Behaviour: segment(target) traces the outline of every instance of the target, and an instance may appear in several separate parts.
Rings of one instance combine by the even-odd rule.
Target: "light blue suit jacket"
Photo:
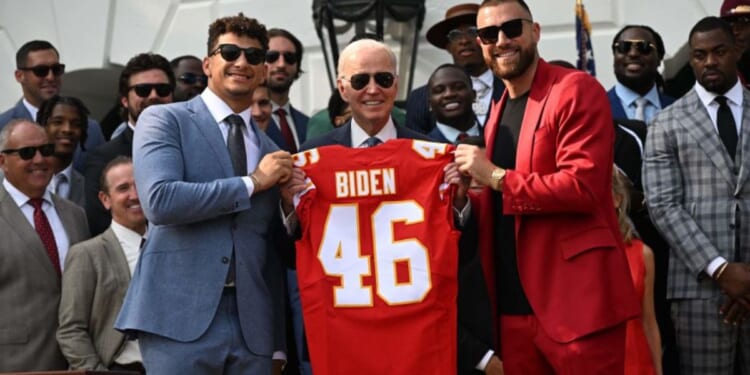
[[[247,189],[240,177],[235,177],[227,147],[216,122],[211,116],[201,97],[197,96],[190,101],[149,107],[139,117],[133,142],[135,179],[142,207],[150,223],[149,235],[115,326],[119,330],[145,331],[183,342],[196,340],[206,331],[215,315],[222,293],[233,247],[236,259],[236,293],[241,330],[249,350],[258,355],[270,356],[274,349],[275,322],[274,315],[280,314],[282,295],[281,267],[276,253],[272,253],[274,220],[280,221],[278,206],[279,193],[277,187],[248,197]],[[258,136],[262,156],[279,148],[254,125],[250,125]]]

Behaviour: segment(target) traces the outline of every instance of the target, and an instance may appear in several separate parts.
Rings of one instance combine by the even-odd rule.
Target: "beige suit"
[[[118,240],[111,227],[100,235],[71,247],[66,259],[59,313],[60,326],[57,333],[57,339],[61,349],[73,369],[84,369],[105,370],[112,364],[114,357],[124,345],[124,335],[112,327],[120,309],[131,278],[127,260]]]
[[[58,324],[57,314],[60,295],[60,282],[37,233],[24,216],[21,210],[2,185],[0,185],[0,372],[52,370],[67,370],[67,363],[59,349],[55,337]],[[53,195],[52,199],[71,245],[88,238],[88,228],[84,212],[80,207],[66,200]]]

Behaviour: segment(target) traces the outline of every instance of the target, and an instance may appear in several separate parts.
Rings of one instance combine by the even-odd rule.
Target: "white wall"
[[[150,51],[162,54],[169,59],[184,54],[205,55],[208,24],[215,18],[242,12],[261,21],[268,27],[286,28],[301,39],[305,47],[303,68],[306,72],[292,88],[292,102],[303,111],[310,113],[325,106],[328,98],[328,81],[312,19],[312,0],[0,0],[0,112],[11,106],[21,97],[20,87],[13,77],[16,50],[24,43],[33,39],[46,39],[57,47],[68,72],[124,64],[135,54]],[[614,83],[610,46],[613,35],[625,24],[649,24],[663,36],[668,58],[685,44],[689,30],[696,21],[705,16],[717,14],[722,0],[584,0],[593,28],[592,36],[598,77],[606,88]],[[527,0],[536,20],[542,25],[542,37],[539,48],[541,56],[548,60],[563,59],[575,63],[574,0]],[[449,54],[426,43],[424,35],[429,26],[442,19],[447,8],[467,0],[427,0],[427,13],[423,28],[414,82],[415,86],[423,84],[433,69],[443,63],[450,62]],[[117,87],[109,81],[106,87],[96,88],[114,98]]]

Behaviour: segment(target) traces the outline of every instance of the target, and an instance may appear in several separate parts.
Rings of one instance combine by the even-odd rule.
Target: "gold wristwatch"
[[[501,191],[500,186],[506,174],[506,170],[498,167],[497,167],[492,171],[491,178],[491,186],[494,190],[499,191]]]

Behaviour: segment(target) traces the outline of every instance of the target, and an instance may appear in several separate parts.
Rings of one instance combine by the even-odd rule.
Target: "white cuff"
[[[475,367],[475,369],[479,370],[484,372],[484,371],[493,355],[494,355],[494,352],[491,348],[483,357],[480,361]]]
[[[708,265],[705,270],[709,277],[713,278],[714,273],[718,270],[720,266],[727,262],[727,260],[720,256],[711,261]]]
[[[246,187],[248,192],[248,195],[250,198],[253,194],[255,185],[254,184],[252,180],[249,176],[242,176],[241,178]]]

